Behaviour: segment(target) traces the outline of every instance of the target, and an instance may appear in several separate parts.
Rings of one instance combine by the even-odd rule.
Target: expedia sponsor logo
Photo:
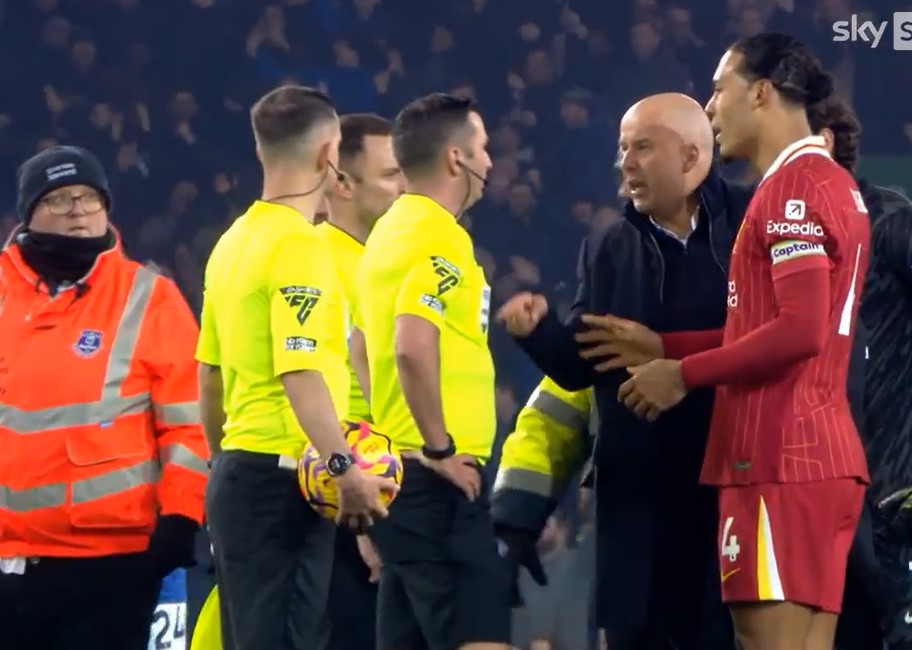
[[[824,236],[824,232],[821,226],[812,222],[795,222],[789,223],[768,221],[766,230],[767,234],[774,234],[782,236],[797,235],[820,237]]]
[[[775,264],[789,260],[810,255],[825,255],[825,250],[821,244],[801,241],[788,241],[781,242],[771,247],[771,255],[772,263]]]
[[[728,287],[727,306],[730,308],[736,308],[738,305],[738,296],[737,289],[735,281],[728,281]]]

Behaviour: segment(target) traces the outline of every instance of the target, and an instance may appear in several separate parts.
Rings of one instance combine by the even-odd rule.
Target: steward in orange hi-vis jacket
[[[125,257],[107,218],[112,198],[104,171],[92,153],[73,147],[56,147],[26,160],[18,175],[18,211],[24,223],[0,254],[0,607],[0,646],[7,650],[145,649],[162,577],[179,567],[193,565],[195,535],[202,517],[208,453],[200,421],[194,352],[199,328],[175,284]]]

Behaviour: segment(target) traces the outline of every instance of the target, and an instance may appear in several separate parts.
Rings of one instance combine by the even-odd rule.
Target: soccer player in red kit
[[[854,179],[831,159],[822,138],[812,136],[806,108],[832,94],[832,80],[809,50],[788,35],[762,34],[736,42],[724,55],[714,76],[714,91],[707,108],[723,158],[748,159],[763,176],[736,237],[729,272],[728,310],[721,346],[676,361],[664,359],[629,369],[633,376],[620,389],[619,397],[638,414],[652,419],[678,403],[690,388],[718,386],[701,481],[719,487],[722,597],[730,606],[739,642],[744,650],[831,650],[842,597],[847,556],[861,510],[867,471],[862,445],[849,410],[846,385],[851,342],[869,251],[869,219]]]

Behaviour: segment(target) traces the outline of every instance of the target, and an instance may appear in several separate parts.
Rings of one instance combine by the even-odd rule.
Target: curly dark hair
[[[833,158],[841,166],[854,174],[859,156],[859,146],[862,127],[852,108],[845,102],[837,96],[832,96],[829,100],[818,103],[808,107],[808,119],[810,127],[815,134],[820,134],[824,128],[831,131],[833,135]]]

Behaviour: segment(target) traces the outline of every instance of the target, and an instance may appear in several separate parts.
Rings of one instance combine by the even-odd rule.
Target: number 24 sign
[[[147,650],[187,650],[186,622],[187,612],[186,603],[167,603],[159,604],[154,613],[152,622],[150,639]]]

